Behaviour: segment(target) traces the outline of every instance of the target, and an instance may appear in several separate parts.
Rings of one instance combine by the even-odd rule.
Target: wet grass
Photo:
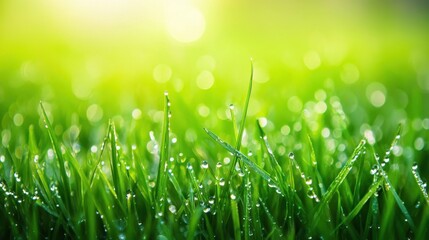
[[[0,238],[96,239],[101,238],[124,239],[293,239],[297,238],[352,239],[403,239],[407,238],[424,239],[428,236],[429,204],[424,167],[427,154],[428,119],[402,122],[398,132],[384,132],[385,137],[376,141],[372,130],[366,129],[364,134],[355,134],[350,123],[354,121],[345,115],[338,97],[328,95],[322,101],[326,109],[322,112],[311,104],[307,105],[300,115],[284,129],[281,122],[274,124],[267,118],[256,119],[256,123],[246,119],[253,85],[251,76],[243,107],[224,107],[229,113],[228,128],[210,126],[201,131],[184,134],[176,128],[174,111],[186,116],[191,126],[205,126],[189,113],[174,107],[170,102],[169,95],[165,94],[161,122],[128,119],[131,127],[120,129],[124,124],[114,118],[98,131],[104,134],[104,140],[95,145],[85,144],[77,139],[65,138],[67,134],[57,127],[66,119],[51,120],[55,112],[48,111],[44,103],[40,103],[40,117],[43,121],[42,127],[35,123],[23,132],[21,128],[9,130],[13,138],[21,138],[20,144],[11,145],[5,144],[0,148],[0,198],[2,202],[0,209]]]

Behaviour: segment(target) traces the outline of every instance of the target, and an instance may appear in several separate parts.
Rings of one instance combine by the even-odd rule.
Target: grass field
[[[427,239],[429,235],[429,199],[426,182],[429,177],[429,59],[427,4],[417,1],[401,5],[374,5],[355,2],[336,5],[295,3],[291,1],[273,1],[272,5],[251,1],[224,2],[180,1],[129,1],[124,6],[121,1],[109,0],[103,7],[95,0],[57,2],[45,0],[39,5],[25,0],[0,2],[0,239],[380,239]]]

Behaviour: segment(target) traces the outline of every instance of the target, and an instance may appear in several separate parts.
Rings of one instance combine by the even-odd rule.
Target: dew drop
[[[268,185],[270,188],[276,188],[277,186],[273,183],[270,181],[269,180]]]
[[[224,186],[225,185],[225,181],[224,178],[220,178],[219,180],[219,184],[220,186]]]
[[[415,162],[412,166],[413,171],[414,170],[417,170],[418,168],[418,164]]]
[[[201,168],[204,169],[208,169],[209,165],[207,161],[205,159],[203,162],[202,160]]]
[[[295,157],[294,153],[292,152],[290,152],[288,156],[289,156],[290,159],[294,159]]]
[[[126,196],[127,200],[130,200],[132,197],[132,192],[129,190],[128,189]]]
[[[231,194],[230,197],[233,201],[234,200],[236,199],[236,195],[235,194]]]
[[[388,156],[387,156],[382,160],[386,163],[388,163],[390,160]]]
[[[421,204],[421,203],[422,202],[418,201],[415,206],[415,208],[420,208]]]
[[[168,208],[171,213],[175,214],[176,213],[176,209],[175,205],[170,205],[169,208]]]
[[[229,107],[230,110],[234,110],[234,108],[235,108],[233,104],[230,104]]]
[[[189,163],[187,163],[187,168],[188,170],[192,170],[193,168],[191,164]]]
[[[312,180],[309,176],[306,180],[306,184],[309,185],[313,184],[312,183]]]
[[[210,212],[211,208],[210,210],[210,207],[207,207],[203,209],[203,212],[206,213]]]
[[[373,166],[370,171],[371,176],[372,175],[375,175],[378,171],[378,166],[377,165],[373,165]]]

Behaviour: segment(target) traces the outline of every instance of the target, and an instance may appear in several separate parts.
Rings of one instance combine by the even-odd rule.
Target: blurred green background
[[[2,0],[0,4],[0,111],[3,145],[10,145],[11,129],[19,128],[26,132],[28,124],[40,122],[38,104],[41,99],[56,122],[60,133],[70,126],[78,126],[82,134],[91,135],[90,127],[104,126],[111,117],[127,126],[127,119],[141,119],[156,123],[160,121],[164,90],[170,93],[173,106],[173,127],[178,131],[197,126],[189,126],[189,119],[196,119],[205,127],[217,127],[226,119],[228,104],[242,105],[250,73],[250,57],[255,60],[255,84],[249,113],[250,117],[267,117],[278,131],[284,123],[296,121],[304,108],[314,107],[323,113],[330,96],[338,96],[346,113],[351,119],[351,131],[362,132],[362,124],[375,127],[379,136],[383,130],[393,130],[399,122],[414,121],[417,129],[429,127],[429,56],[429,4],[425,1],[342,1],[338,0],[318,1],[198,0],[61,0]],[[101,136],[86,141],[99,142]]]

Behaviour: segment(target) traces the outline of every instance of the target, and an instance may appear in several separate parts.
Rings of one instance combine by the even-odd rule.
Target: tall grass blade
[[[247,116],[248,109],[253,83],[253,59],[251,59],[251,70],[248,88],[244,106],[242,120],[239,128],[238,133],[235,139],[236,139],[235,149],[237,149],[237,151],[240,151],[244,131],[245,123]],[[224,189],[220,202],[221,206],[225,205],[224,201],[227,197],[229,186],[230,181],[233,175],[233,172],[237,162],[238,158],[238,157],[235,153],[232,162],[231,167],[230,167],[228,176],[226,178],[226,186]],[[233,122],[234,134],[237,130],[237,126],[235,120],[234,106],[230,104],[230,109],[232,121]]]
[[[238,209],[236,200],[232,200],[230,201],[231,207],[232,218],[233,222],[234,236],[235,239],[242,239],[240,227],[240,221]]]
[[[321,216],[324,210],[328,209],[328,203],[336,192],[337,192],[338,188],[345,179],[352,168],[357,159],[360,157],[366,144],[366,140],[361,140],[358,146],[355,148],[353,153],[341,170],[337,176],[328,188],[320,203],[317,207],[314,217],[313,228],[317,226],[318,221],[320,221]]]
[[[262,206],[267,216],[272,229],[271,228],[271,232],[267,235],[267,239],[271,239],[269,238],[275,239],[279,239],[283,237],[282,231],[281,230],[274,218],[269,209],[266,205],[264,201],[260,198],[259,197],[259,202]]]
[[[111,168],[114,187],[114,189],[119,200],[122,204],[124,204],[125,198],[125,193],[122,188],[123,188],[122,185],[121,181],[122,177],[120,175],[120,171],[119,166],[120,168],[119,158],[117,150],[117,140],[115,126],[113,122],[112,121],[108,124],[111,126],[110,129],[110,135],[109,140],[110,138],[111,152]]]
[[[418,169],[418,167],[417,163],[414,163],[412,167],[412,172],[415,180],[418,186],[420,191],[424,198],[427,204],[429,205],[429,196],[426,189],[426,184],[425,184],[420,176]]]
[[[337,228],[334,232],[336,232],[340,226],[347,224],[360,212],[365,204],[377,191],[379,187],[383,182],[384,180],[383,178],[379,178],[378,180],[371,185],[368,191],[364,196],[354,208],[341,223],[342,224],[339,224]]]
[[[198,227],[203,211],[204,210],[200,207],[197,207],[193,212],[193,213],[188,226],[187,240],[197,239],[196,238],[196,231]]]
[[[393,185],[390,181],[388,176],[382,165],[380,163],[377,156],[374,156],[376,162],[379,167],[379,170],[381,175],[384,179],[387,185],[387,190],[392,193],[393,196],[399,208],[403,214],[411,228],[414,230],[415,228],[414,222],[411,217],[411,216],[408,211],[404,204],[404,203],[397,193]],[[398,129],[395,136],[392,141],[390,147],[386,152],[386,153],[384,157],[385,161],[390,162],[388,159],[389,159],[392,151],[397,144],[400,138],[402,130],[402,125],[399,125]]]
[[[100,161],[101,163],[102,156],[104,152],[106,147],[109,140],[109,137],[112,129],[111,128],[112,125],[109,122],[108,126],[107,131],[100,149],[100,152],[98,160],[96,165],[95,165],[93,170],[89,182],[90,180],[90,185],[92,188],[92,185],[96,172],[99,167]]]
[[[246,174],[245,174],[244,178],[243,203],[244,201],[243,206],[244,218],[243,216],[244,224],[244,236],[245,240],[249,239],[249,236],[251,236],[250,219],[250,210],[252,209],[251,204],[251,183],[249,179],[249,175],[247,169],[245,169]]]
[[[171,112],[170,109],[170,102],[167,91],[164,95],[165,96],[164,105],[164,114],[162,132],[160,159],[158,167],[158,173],[156,181],[156,190],[155,194],[156,194],[157,210],[160,214],[164,212],[164,198],[166,190],[166,180],[167,176],[166,175],[167,167],[169,152],[169,145],[170,123]]]
[[[326,191],[321,174],[320,173],[318,167],[318,165],[312,139],[311,139],[310,135],[307,135],[308,143],[309,141],[310,153],[310,159],[313,169],[315,176],[316,174],[316,179],[317,183],[314,184],[317,186],[319,186],[321,195],[324,195]]]
[[[279,182],[283,183],[282,186],[287,182],[286,179],[286,177],[274,154],[274,152],[268,142],[268,138],[265,133],[260,124],[258,120],[257,122],[257,125],[259,132],[261,138],[266,151],[267,151],[269,158],[270,162],[274,169]],[[283,187],[283,191],[287,190]]]
[[[251,73],[249,81],[249,84],[246,97],[244,106],[242,119],[236,140],[236,144],[235,149],[240,150],[242,142],[242,139],[244,131],[245,123],[247,115],[250,98],[252,90],[253,80],[253,71],[254,73],[253,66],[253,61],[251,58]],[[233,171],[235,167],[235,165],[238,159],[238,155],[234,155],[234,159],[232,163],[229,173],[230,172],[229,176],[232,176]]]
[[[53,130],[53,128],[48,118],[48,116],[42,102],[40,102],[40,107],[41,107],[44,118],[45,126],[47,128],[49,137],[54,150],[55,154],[57,157],[59,162],[60,178],[63,183],[64,190],[63,195],[64,193],[64,199],[67,209],[72,209],[70,192],[71,194],[69,178],[67,175],[65,167],[65,160],[62,154],[61,147],[57,139]]]

